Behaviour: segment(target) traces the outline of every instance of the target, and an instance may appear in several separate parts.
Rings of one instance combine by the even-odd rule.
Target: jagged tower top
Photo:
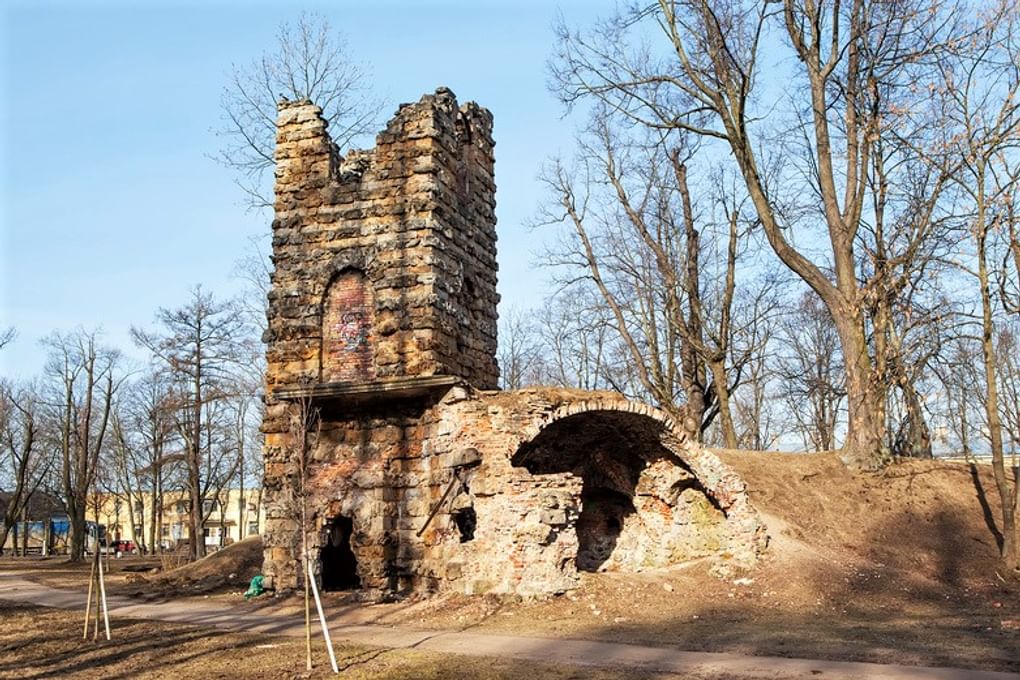
[[[273,227],[273,271],[268,314],[268,388],[321,384],[367,384],[431,376],[453,376],[483,389],[496,387],[496,271],[495,194],[491,112],[471,102],[460,106],[450,89],[441,88],[414,103],[401,105],[371,150],[351,150],[342,154],[330,137],[320,108],[310,101],[280,102],[277,125],[275,211]]]

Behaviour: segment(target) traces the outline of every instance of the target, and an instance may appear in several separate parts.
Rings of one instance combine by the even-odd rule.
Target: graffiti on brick
[[[341,314],[340,320],[335,329],[337,341],[343,351],[356,351],[367,346],[370,329],[366,315],[360,311],[348,311]]]

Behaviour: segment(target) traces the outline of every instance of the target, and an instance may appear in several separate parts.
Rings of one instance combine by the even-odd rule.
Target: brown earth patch
[[[313,648],[314,671],[305,672],[305,651],[303,639],[229,632],[194,626],[124,619],[112,621],[112,640],[83,640],[80,613],[21,605],[0,599],[0,678],[23,680],[47,677],[113,679],[123,678],[197,680],[224,678],[334,678],[323,646],[317,641]],[[351,645],[334,646],[342,677],[358,680],[378,679],[409,680],[486,678],[508,680],[529,680],[533,678],[610,680],[620,677],[621,670],[584,668],[483,657],[455,656],[412,650],[387,650]],[[628,676],[643,680],[679,680],[679,675],[626,672]],[[705,680],[724,680],[723,676],[705,676]]]

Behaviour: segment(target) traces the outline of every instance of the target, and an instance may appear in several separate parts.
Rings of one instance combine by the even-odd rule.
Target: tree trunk
[[[705,361],[696,349],[695,342],[700,346],[703,341],[703,325],[699,307],[700,301],[700,233],[696,226],[687,180],[687,169],[678,159],[678,151],[671,154],[681,200],[686,247],[683,276],[685,289],[689,300],[686,323],[687,337],[680,350],[682,367],[682,380],[687,403],[683,428],[692,441],[701,442],[706,408],[706,392],[707,386]],[[682,314],[682,309],[676,312]]]
[[[891,458],[884,439],[884,420],[885,406],[882,400],[882,391],[876,380],[863,327],[856,313],[833,314],[844,354],[848,413],[847,436],[842,449],[841,460],[850,467],[863,470],[878,470]]]
[[[897,454],[905,457],[929,459],[933,458],[932,446],[930,430],[924,416],[921,402],[916,390],[910,381],[903,377],[900,383],[900,387],[905,403],[907,421],[898,438]]]
[[[988,228],[984,219],[984,207],[979,201],[977,231],[978,274],[982,307],[982,336],[981,341],[983,365],[986,388],[985,408],[992,458],[993,473],[1001,507],[1003,540],[1000,551],[1000,555],[1007,569],[1016,570],[1020,565],[1020,554],[1018,554],[1016,520],[1016,489],[1011,489],[1005,466],[1001,421],[999,411],[998,389],[994,341],[990,281],[987,265],[986,243]]]
[[[199,343],[196,350],[195,389],[193,406],[194,410],[194,423],[191,444],[188,456],[188,480],[191,499],[191,514],[189,520],[189,534],[190,551],[192,559],[198,559],[205,556],[205,543],[203,529],[203,502],[200,472],[201,440],[202,430],[202,408],[203,404],[202,381],[201,346]]]
[[[730,398],[725,367],[721,361],[710,361],[709,366],[712,373],[718,407],[718,414],[725,448],[732,449],[738,448],[738,442],[730,408]]]
[[[22,521],[22,549],[21,553],[22,557],[27,557],[28,553],[28,548],[30,529],[28,518],[27,508],[23,508],[21,513]]]
[[[162,538],[161,533],[163,517],[162,472],[162,440],[160,435],[154,432],[153,441],[154,456],[153,461],[152,506],[150,512],[150,555],[162,551]]]
[[[245,520],[246,511],[245,492],[244,462],[243,453],[243,445],[239,450],[238,472],[239,486],[238,511],[238,541],[244,540],[245,536],[246,525]],[[228,491],[228,500],[229,498],[229,489]]]
[[[69,560],[72,562],[83,562],[86,542],[85,535],[85,504],[74,497],[67,507],[70,528],[70,539]]]
[[[134,497],[129,490],[127,497],[128,509],[128,517],[130,525],[130,534],[140,550],[144,545],[144,530],[141,536],[137,535],[134,528],[139,525],[135,523],[134,501]],[[141,493],[137,496],[141,499]],[[143,512],[144,510],[144,501],[143,503]],[[144,526],[144,517],[142,526]],[[137,544],[143,544],[140,546]]]
[[[682,383],[686,398],[682,423],[682,429],[689,439],[694,442],[702,442],[702,425],[706,408],[704,373],[704,366],[694,350],[690,348],[690,343],[685,343],[681,349],[681,359]]]
[[[196,465],[192,465],[192,461],[189,460],[189,468],[188,477],[191,500],[190,505],[189,528],[189,550],[192,558],[197,559],[205,556],[205,546],[202,516],[203,512],[199,472]]]

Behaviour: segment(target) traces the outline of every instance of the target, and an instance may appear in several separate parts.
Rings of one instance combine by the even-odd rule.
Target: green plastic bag
[[[244,593],[244,597],[246,600],[260,595],[265,592],[263,585],[263,581],[264,577],[262,575],[258,575],[253,577],[250,583],[248,590]]]

